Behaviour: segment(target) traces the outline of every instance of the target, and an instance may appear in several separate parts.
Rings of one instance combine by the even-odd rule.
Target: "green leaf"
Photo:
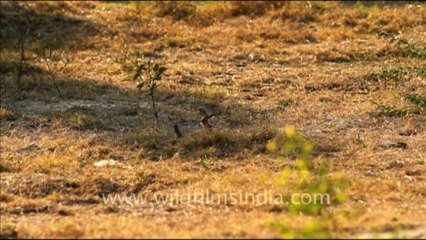
[[[163,74],[166,70],[168,68],[164,67],[159,67],[158,71],[157,71],[159,75]]]
[[[140,77],[141,73],[142,75],[143,70],[146,70],[145,66],[143,65],[145,64],[141,64],[141,66],[140,64],[133,78],[133,80],[135,80]]]
[[[141,89],[143,88],[144,84],[144,82],[139,82],[141,83],[138,83],[136,87],[140,90]]]

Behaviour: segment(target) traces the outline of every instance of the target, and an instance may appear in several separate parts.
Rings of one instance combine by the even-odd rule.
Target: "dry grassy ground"
[[[234,237],[243,238],[266,237],[426,237],[425,171],[426,147],[425,117],[426,101],[426,6],[420,3],[358,4],[333,2],[257,3],[176,3],[36,2],[15,3],[1,2],[1,149],[1,202],[1,237]],[[321,166],[328,164],[326,189],[338,189],[345,198],[312,212],[308,209],[294,211],[286,205],[220,204],[153,204],[159,196],[188,191],[207,190],[212,194],[233,192],[287,194],[297,190],[295,183],[280,184],[280,179],[287,173],[297,178],[298,165],[294,156],[268,151],[267,141],[280,135],[284,126],[292,126],[314,145],[312,174],[314,181]],[[156,95],[159,116],[158,129],[154,129],[153,112],[147,90],[138,91],[132,78],[132,63],[138,56],[148,58],[167,68]],[[62,52],[68,64],[53,80],[39,52],[41,45]],[[150,196],[148,203],[135,206],[127,204],[105,204],[101,196],[109,194],[128,195],[132,193]],[[199,107],[215,114],[212,130],[201,129]],[[25,61],[19,89],[16,84],[20,60],[20,32],[23,32]],[[115,160],[116,165],[100,167],[93,165],[100,160]],[[57,71],[62,63],[60,58],[51,60],[51,71]],[[172,128],[177,122],[184,136],[178,139]],[[54,81],[60,90],[61,98],[54,85]]]

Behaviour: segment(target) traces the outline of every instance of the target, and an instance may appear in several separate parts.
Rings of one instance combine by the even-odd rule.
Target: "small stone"
[[[114,160],[110,159],[108,160],[101,160],[94,163],[94,166],[97,167],[113,166],[117,164],[118,163]]]

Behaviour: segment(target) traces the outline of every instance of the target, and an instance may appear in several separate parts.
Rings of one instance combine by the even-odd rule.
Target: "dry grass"
[[[291,237],[425,237],[425,152],[425,80],[426,9],[423,3],[392,3],[379,1],[374,3],[306,2],[119,2],[1,2],[0,86],[1,100],[0,191],[1,237],[71,238],[232,237],[240,238]],[[303,190],[332,192],[335,200],[344,195],[347,200],[320,207],[295,208],[283,204],[261,205],[220,203],[208,205],[154,204],[159,199],[177,192],[207,190],[213,195],[235,192],[262,194],[265,189],[272,194],[288,194]],[[138,58],[149,58],[167,68],[156,94],[159,119],[155,129],[149,95],[137,90],[132,79]],[[298,159],[299,149],[288,152],[270,152],[272,138],[292,149],[282,138],[283,126],[292,125],[313,145],[311,166],[306,170]],[[39,55],[42,43],[63,53],[66,59],[52,59],[53,66],[67,60],[68,66],[57,74],[57,84],[63,96],[59,96]],[[104,204],[104,194],[133,194],[147,195],[149,201],[146,205]],[[19,89],[15,82],[20,61],[20,31],[24,32],[25,62]],[[216,116],[211,120],[212,130],[200,126],[200,108]],[[110,166],[98,167],[94,164],[104,160],[115,162]],[[173,125],[177,123],[184,137],[177,138]]]

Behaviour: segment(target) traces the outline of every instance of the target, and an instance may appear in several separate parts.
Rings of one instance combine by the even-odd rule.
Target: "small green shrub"
[[[411,45],[408,47],[407,47],[401,51],[403,56],[407,57],[423,59],[426,59],[426,43],[422,42],[417,44]]]
[[[312,195],[320,193],[325,193],[329,195],[331,202],[339,204],[345,201],[345,196],[343,192],[344,184],[338,179],[331,178],[328,174],[328,166],[324,163],[319,164],[321,165],[314,167],[313,160],[314,145],[304,139],[302,135],[296,132],[293,126],[288,126],[284,128],[283,134],[269,141],[266,147],[270,152],[279,152],[286,155],[295,154],[296,158],[295,162],[296,168],[295,172],[288,168],[283,170],[279,184],[286,182],[286,186],[290,186],[294,192],[300,192],[307,193]],[[321,214],[322,210],[325,205],[318,203],[307,204],[297,204],[291,203],[289,210],[295,212],[303,212],[311,214]],[[294,174],[295,179],[291,179],[291,174]]]
[[[375,112],[371,115],[377,117],[383,116],[388,117],[401,117],[405,116],[409,114],[418,114],[419,112],[418,110],[414,109],[400,109],[393,106],[389,106],[379,105],[378,108],[377,112]]]
[[[419,94],[404,93],[403,95],[404,99],[415,105],[420,108],[424,110],[426,110],[426,96],[418,95]]]
[[[311,224],[306,224],[304,227],[295,229],[285,225],[278,221],[275,222],[270,226],[279,230],[283,237],[298,238],[325,237],[330,237],[329,232],[322,224],[327,222],[328,218],[327,214],[324,210],[328,204],[340,204],[346,201],[346,195],[344,191],[346,187],[342,179],[338,177],[334,177],[329,173],[327,164],[321,163],[315,166],[312,155],[314,148],[313,144],[305,140],[301,134],[296,132],[294,127],[288,126],[284,128],[283,133],[267,142],[266,148],[271,152],[278,152],[285,155],[296,154],[295,169],[285,168],[280,175],[277,181],[277,185],[281,187],[286,187],[290,189],[292,194],[296,193],[303,193],[304,196],[308,196],[312,199],[321,194],[328,197],[329,202],[317,201],[312,201],[305,203],[302,199],[302,194],[295,198],[288,196],[289,201],[285,203],[290,213],[295,215],[306,214],[316,217]]]
[[[384,52],[379,52],[380,54],[387,53],[396,56],[408,58],[426,59],[426,42],[421,41],[413,43],[410,43],[407,39],[401,38],[396,38],[395,34],[387,33],[379,30],[375,30],[379,36],[379,37],[383,37],[389,39],[389,43],[386,47]]]
[[[368,73],[365,77],[365,80],[369,82],[373,82],[384,83],[385,85],[398,83],[405,80],[409,80],[411,78],[415,76],[417,76],[423,79],[426,79],[426,68],[424,67],[403,67],[399,66],[401,67],[389,68],[383,68],[381,71],[377,72],[372,72]]]
[[[121,70],[129,75],[134,73],[135,72],[137,68],[139,63],[144,59],[144,54],[142,51],[136,50],[132,52],[128,53],[127,48],[121,55],[115,58],[115,62],[119,64],[120,64]]]
[[[133,80],[137,80],[141,81],[137,84],[137,88],[142,91],[144,86],[147,86],[149,91],[148,94],[150,96],[154,115],[154,119],[155,127],[157,127],[158,119],[158,113],[155,102],[155,92],[157,88],[159,82],[162,78],[163,73],[166,71],[166,67],[160,65],[151,61],[149,58],[148,61],[138,64],[137,68],[133,77]]]
[[[399,67],[395,68],[383,68],[382,71],[378,72],[372,72],[368,74],[367,73],[366,80],[369,81],[388,81],[390,80],[397,81],[401,80],[404,77],[410,76],[411,71],[407,68],[402,67]]]
[[[417,94],[407,93],[403,93],[402,96],[405,100],[409,102],[412,106],[405,108],[398,108],[394,106],[389,106],[378,104],[374,102],[372,103],[377,106],[377,110],[376,112],[372,112],[370,115],[374,117],[401,117],[412,114],[424,114],[426,111],[426,96],[419,95]]]

